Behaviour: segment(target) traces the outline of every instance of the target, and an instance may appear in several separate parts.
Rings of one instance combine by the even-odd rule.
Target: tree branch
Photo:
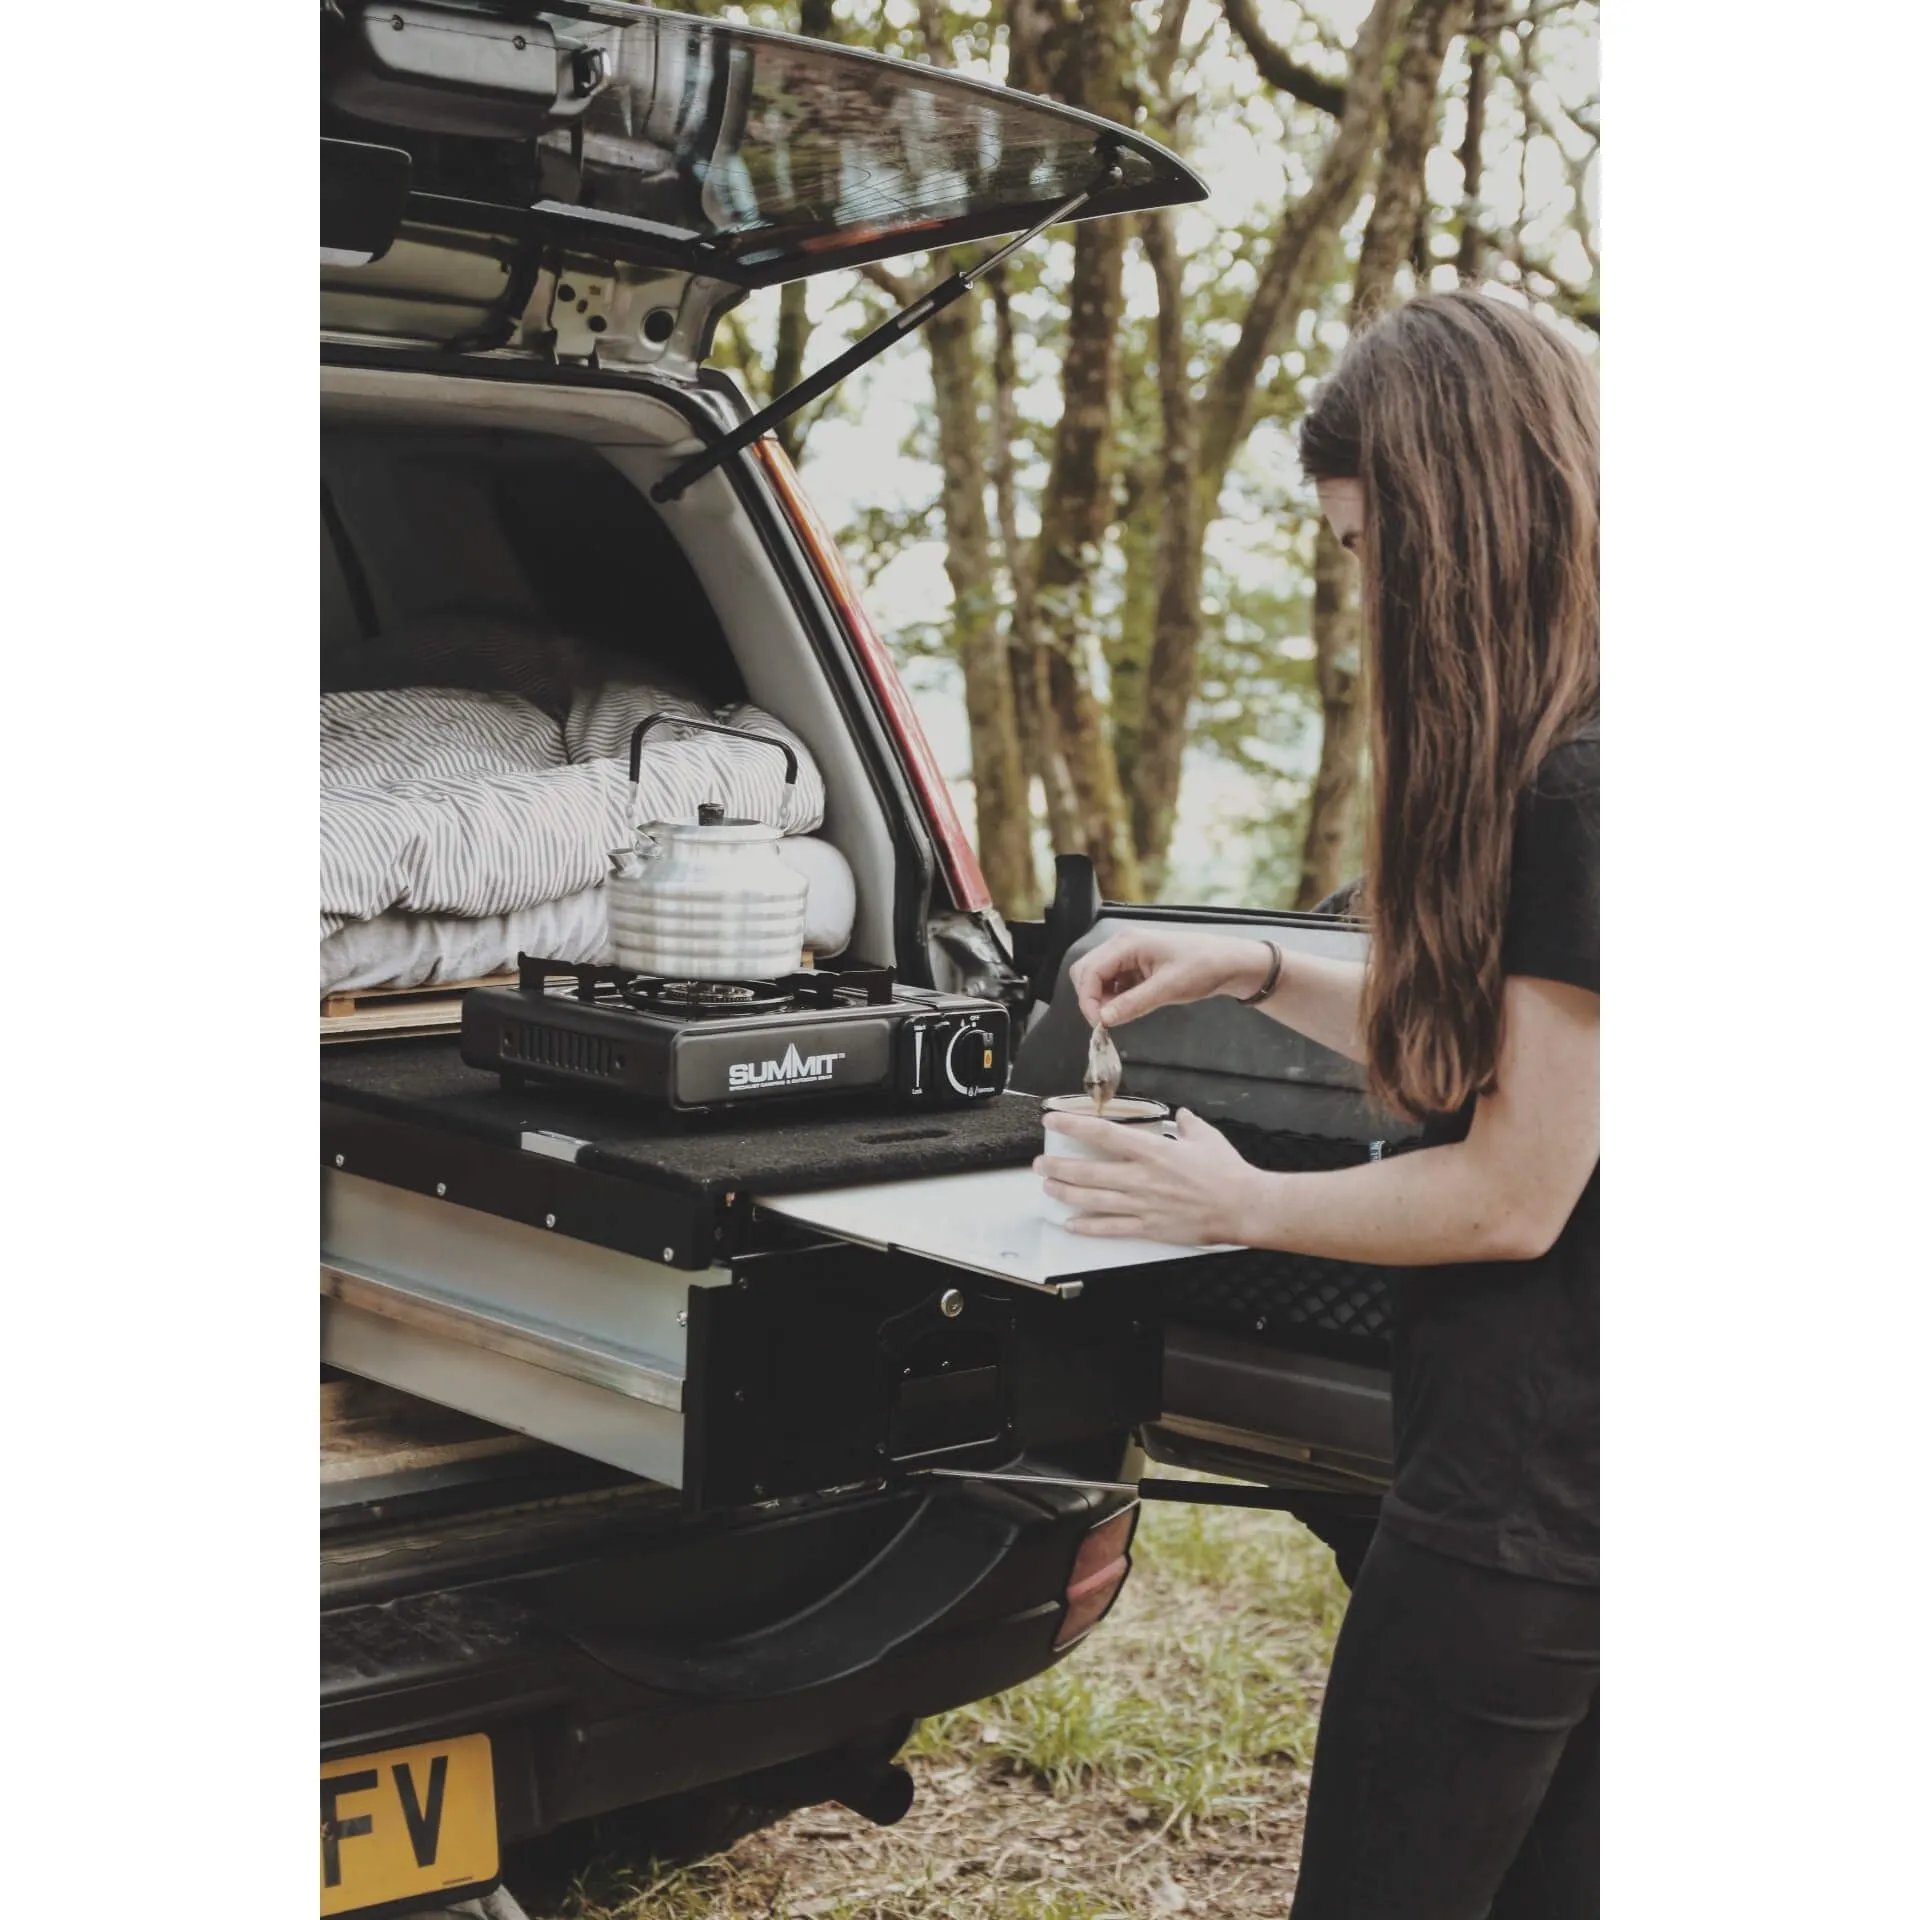
[[[1484,165],[1483,147],[1491,54],[1482,42],[1471,45],[1463,136],[1457,156],[1463,172],[1456,265],[1461,280],[1469,283],[1478,277],[1481,234],[1471,221],[1478,210]]]
[[[901,308],[907,307],[920,297],[922,289],[906,275],[895,272],[878,261],[862,263],[857,270],[861,275],[883,291]]]
[[[1536,256],[1525,250],[1515,233],[1471,225],[1465,230],[1473,234],[1480,245],[1491,249],[1517,270],[1523,280],[1536,279],[1550,287],[1546,302],[1567,317],[1598,334],[1600,330],[1600,300],[1597,280],[1583,288],[1571,286]]]
[[[1347,90],[1345,83],[1319,74],[1293,60],[1265,28],[1258,17],[1256,0],[1221,0],[1224,16],[1246,49],[1262,79],[1272,87],[1338,119],[1346,112]]]
[[[1173,72],[1178,59],[1186,21],[1190,8],[1190,0],[1163,0],[1160,18],[1153,34],[1147,66],[1149,79],[1155,96],[1153,104],[1166,117],[1171,117],[1171,86]]]
[[[1507,51],[1495,48],[1493,52],[1503,76],[1520,96],[1523,115],[1531,128],[1544,134],[1553,141],[1570,167],[1575,164],[1574,156],[1569,153],[1564,131],[1553,124],[1552,116],[1555,112],[1595,147],[1600,143],[1597,103],[1589,103],[1577,112],[1566,107],[1549,85],[1544,109],[1536,96],[1538,77],[1524,58],[1518,65]]]
[[[1542,0],[1541,4],[1503,16],[1476,21],[1472,29],[1476,36],[1488,35],[1524,25],[1532,25],[1551,16],[1583,3],[1583,0]]]
[[[1388,49],[1406,17],[1410,0],[1378,0],[1359,30],[1350,59],[1346,108],[1309,185],[1284,210],[1235,340],[1209,383],[1198,433],[1198,474],[1202,491],[1199,525],[1211,518],[1213,501],[1247,430],[1256,380],[1273,342],[1294,325],[1327,250],[1357,202],[1380,128]]]
[[[1562,110],[1567,118],[1580,132],[1597,145],[1600,139],[1600,126],[1598,116],[1599,104],[1596,98],[1577,107],[1562,105]]]

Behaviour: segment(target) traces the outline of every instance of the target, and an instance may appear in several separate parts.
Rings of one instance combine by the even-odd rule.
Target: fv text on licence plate
[[[321,1916],[358,1914],[435,1893],[488,1890],[498,1878],[499,1864],[490,1743],[487,1736],[478,1734],[323,1762],[321,1769]]]

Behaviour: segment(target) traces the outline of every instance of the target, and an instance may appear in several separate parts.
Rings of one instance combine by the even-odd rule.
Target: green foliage
[[[845,557],[869,578],[876,577],[911,547],[941,536],[941,515],[937,498],[921,503],[876,503],[858,511],[852,521],[841,528],[837,540]]]
[[[1298,1804],[1299,1772],[1311,1755],[1315,1696],[1345,1607],[1345,1593],[1327,1550],[1287,1516],[1171,1504],[1145,1508],[1134,1547],[1134,1571],[1111,1616],[1063,1662],[1021,1688],[924,1722],[902,1756],[920,1780],[921,1798],[909,1820],[885,1838],[854,1838],[859,1824],[817,1809],[724,1857],[674,1869],[603,1859],[575,1884],[567,1920],[1144,1920],[1163,1909],[1140,1874],[1187,1838],[1202,1852],[1268,1838],[1274,1809]],[[1072,1832],[1083,1849],[1048,1866],[1049,1838]],[[801,1861],[805,1892],[790,1878]]]
[[[1265,1770],[1310,1761],[1314,1727],[1313,1672],[1329,1657],[1344,1605],[1344,1591],[1327,1550],[1289,1518],[1225,1509],[1172,1505],[1147,1509],[1135,1550],[1138,1572],[1102,1633],[1126,1637],[1126,1658],[1095,1663],[1069,1660],[1021,1688],[937,1717],[921,1726],[909,1752],[930,1762],[990,1764],[1011,1775],[1030,1777],[1063,1799],[1098,1781],[1117,1786],[1140,1804],[1159,1828],[1185,1832],[1199,1822],[1245,1817]]]

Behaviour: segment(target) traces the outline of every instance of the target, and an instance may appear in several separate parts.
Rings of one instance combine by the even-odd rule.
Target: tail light
[[[973,847],[967,838],[945,778],[890,654],[861,605],[834,542],[805,497],[791,463],[777,439],[769,434],[753,444],[756,453],[826,592],[847,625],[866,676],[903,751],[913,784],[932,825],[937,854],[954,908],[971,913],[991,906],[991,895]]]
[[[1105,1616],[1117,1599],[1130,1570],[1130,1547],[1139,1512],[1137,1503],[1088,1530],[1076,1555],[1065,1594],[1065,1611],[1053,1646],[1062,1650],[1084,1636]]]

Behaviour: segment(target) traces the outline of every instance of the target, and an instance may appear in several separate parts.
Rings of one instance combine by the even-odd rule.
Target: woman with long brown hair
[[[1270,943],[1145,929],[1119,932],[1076,964],[1072,980],[1088,1020],[1116,1026],[1158,1007],[1229,994],[1363,1063],[1378,1101],[1425,1124],[1425,1149],[1337,1173],[1253,1170],[1205,1121],[1183,1112],[1171,1140],[1127,1128],[1109,1160],[1043,1157],[1049,1193],[1080,1210],[1075,1231],[1200,1244],[1228,1242],[1404,1268],[1394,1290],[1394,1477],[1343,1623],[1323,1706],[1293,1920],[1501,1920],[1598,1912],[1599,877],[1598,448],[1595,383],[1581,356],[1523,310],[1478,293],[1417,298],[1361,331],[1310,407],[1299,445],[1329,526],[1360,563],[1374,790],[1363,895],[1371,942],[1365,965],[1334,962]],[[1093,1140],[1102,1122],[1055,1117],[1048,1124]]]

